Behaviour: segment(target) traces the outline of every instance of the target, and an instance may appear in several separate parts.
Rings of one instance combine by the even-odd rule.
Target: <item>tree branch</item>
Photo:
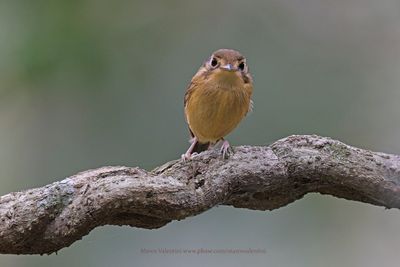
[[[331,139],[317,136],[291,136],[276,142],[269,146],[245,146],[237,147],[234,154],[226,161],[215,151],[207,151],[186,162],[179,160],[169,162],[150,172],[138,168],[122,167],[104,167],[79,173],[63,180],[43,187],[5,195],[0,198],[0,253],[23,254],[36,254],[51,253],[68,246],[88,233],[96,227],[103,225],[127,225],[150,229],[160,227],[174,220],[179,220],[198,214],[219,204],[258,210],[269,210],[279,208],[300,198],[309,192],[317,192],[351,200],[355,200],[389,208],[400,208],[400,156],[374,152],[352,147]]]

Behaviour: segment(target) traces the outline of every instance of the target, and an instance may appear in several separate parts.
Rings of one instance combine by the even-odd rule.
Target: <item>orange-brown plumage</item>
[[[185,95],[184,103],[186,120],[191,133],[194,138],[192,145],[183,157],[188,159],[193,152],[199,152],[208,146],[207,144],[213,144],[222,139],[235,128],[251,108],[252,82],[244,57],[238,51],[227,49],[220,49],[212,54],[212,56],[205,62],[192,79]],[[223,150],[224,155],[227,150]]]

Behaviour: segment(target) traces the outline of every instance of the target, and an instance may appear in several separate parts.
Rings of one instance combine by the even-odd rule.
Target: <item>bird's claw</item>
[[[229,158],[229,155],[234,153],[234,152],[233,148],[232,148],[227,140],[224,140],[220,149],[220,153],[222,153],[222,158],[225,159]]]
[[[199,154],[196,152],[193,153],[189,154],[191,153],[187,153],[183,154],[181,156],[182,161],[184,161],[184,162],[188,160],[192,159]]]

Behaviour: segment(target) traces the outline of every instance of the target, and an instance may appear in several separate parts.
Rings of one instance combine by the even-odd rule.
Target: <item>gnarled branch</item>
[[[106,225],[127,225],[145,228],[158,228],[174,220],[179,220],[198,214],[219,204],[251,209],[268,210],[279,208],[300,198],[310,191],[391,208],[400,208],[400,156],[374,152],[352,147],[332,139],[316,136],[291,136],[276,142],[269,146],[245,146],[237,147],[234,154],[226,161],[215,151],[207,151],[186,162],[179,160],[167,163],[150,172],[138,168],[122,167],[105,167],[83,172],[43,187],[5,195],[0,198],[0,253],[25,254],[36,254],[51,253],[68,246],[88,233],[97,226]]]

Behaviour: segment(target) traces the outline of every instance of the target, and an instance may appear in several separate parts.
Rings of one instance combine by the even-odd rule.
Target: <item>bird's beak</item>
[[[227,64],[223,66],[221,66],[221,69],[229,71],[236,71],[236,70],[231,64]]]

